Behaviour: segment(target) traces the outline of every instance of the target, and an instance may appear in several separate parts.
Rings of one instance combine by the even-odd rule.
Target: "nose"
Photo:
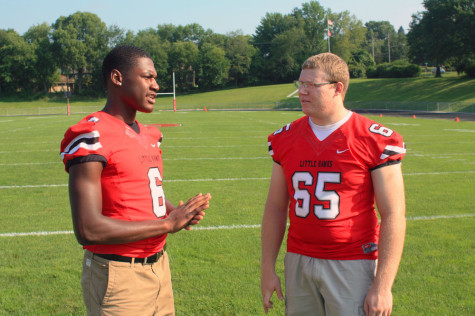
[[[299,94],[306,94],[308,91],[303,84],[299,86],[298,90]]]
[[[152,89],[157,92],[159,91],[159,86],[156,80],[154,79],[152,83]]]

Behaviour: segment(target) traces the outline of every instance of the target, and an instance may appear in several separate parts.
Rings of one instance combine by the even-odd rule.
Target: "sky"
[[[290,14],[295,7],[301,8],[302,3],[310,2],[310,0],[205,0],[198,1],[188,0],[136,0],[132,1],[120,0],[78,0],[74,1],[44,0],[0,0],[0,29],[13,29],[22,36],[31,27],[45,22],[50,25],[62,16],[68,16],[78,11],[95,13],[107,26],[116,25],[120,28],[136,32],[150,28],[155,28],[161,24],[185,25],[193,23],[197,23],[206,29],[211,29],[214,33],[225,34],[231,32],[240,31],[244,34],[252,35],[266,13],[275,13]],[[348,11],[364,23],[370,21],[388,21],[394,26],[396,31],[402,26],[408,32],[411,15],[424,10],[421,0],[319,0],[320,5],[336,13],[344,11]]]

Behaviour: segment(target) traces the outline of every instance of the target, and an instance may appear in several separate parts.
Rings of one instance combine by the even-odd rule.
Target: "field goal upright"
[[[157,97],[159,95],[173,95],[173,109],[175,113],[176,111],[176,103],[175,82],[175,74],[173,71],[172,75],[173,87],[173,92],[165,93],[157,93]]]

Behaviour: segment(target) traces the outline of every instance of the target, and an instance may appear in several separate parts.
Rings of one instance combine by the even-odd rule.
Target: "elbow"
[[[77,240],[80,245],[85,246],[97,244],[100,244],[101,242],[98,235],[84,228],[75,228],[74,232]]]

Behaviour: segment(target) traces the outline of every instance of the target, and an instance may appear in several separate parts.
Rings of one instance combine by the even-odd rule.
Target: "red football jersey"
[[[284,171],[290,197],[289,212],[290,224],[286,249],[290,252],[321,259],[347,260],[362,259],[376,259],[379,233],[379,224],[374,204],[374,193],[370,171],[388,164],[399,163],[405,153],[405,146],[400,135],[389,129],[353,112],[348,121],[322,141],[316,137],[310,125],[308,116],[303,117],[285,126],[268,137],[269,151],[275,162],[280,164]]]
[[[76,124],[68,129],[61,143],[61,156],[68,172],[70,165],[78,161],[100,161],[105,165],[101,175],[102,195],[102,214],[112,218],[128,221],[142,221],[166,217],[165,197],[162,185],[163,166],[162,161],[162,153],[160,148],[162,137],[161,132],[155,127],[150,126],[146,127],[137,122],[139,129],[139,133],[135,132],[132,128],[122,121],[102,111],[91,114]],[[108,245],[89,245],[83,247],[95,253],[112,254],[134,257],[147,257],[162,250],[165,243],[166,233],[155,237],[131,243]]]

